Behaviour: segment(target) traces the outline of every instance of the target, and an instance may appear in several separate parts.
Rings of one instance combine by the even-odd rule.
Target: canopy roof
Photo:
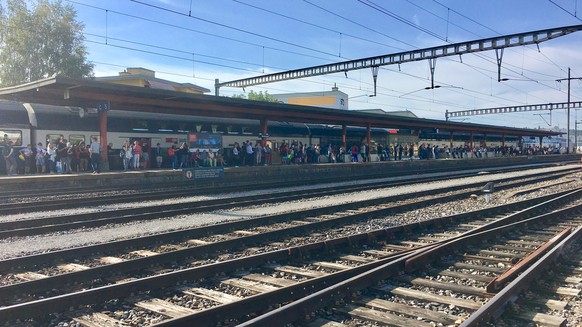
[[[561,133],[535,129],[526,129],[408,117],[374,113],[303,106],[197,94],[168,90],[113,84],[92,79],[72,79],[58,76],[29,83],[0,89],[0,98],[23,102],[89,108],[95,108],[106,102],[110,110],[117,110],[228,118],[236,118],[275,121],[325,124],[415,130],[432,128],[447,131],[496,135],[527,136],[539,137],[560,135]]]

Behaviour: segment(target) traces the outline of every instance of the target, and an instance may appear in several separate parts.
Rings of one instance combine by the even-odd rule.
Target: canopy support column
[[[369,122],[367,125],[366,136],[367,134],[367,140],[366,145],[367,143],[367,147],[366,156],[367,154],[366,162],[369,162],[370,160],[371,138],[371,125]]]
[[[342,125],[342,145],[345,150],[346,148],[347,139],[346,135],[347,133],[347,129],[346,125]]]
[[[261,146],[265,148],[266,144],[268,136],[268,119],[264,118],[265,119],[261,119]]]
[[[100,137],[100,139],[101,149],[100,149],[102,161],[107,165],[108,160],[107,145],[107,111],[100,111],[99,114]]]

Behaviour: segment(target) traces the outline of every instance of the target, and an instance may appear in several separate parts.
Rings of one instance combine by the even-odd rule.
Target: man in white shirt
[[[90,146],[90,151],[91,163],[93,171],[94,172],[91,173],[96,174],[100,173],[100,168],[99,166],[100,162],[100,158],[101,146],[99,142],[97,137],[93,137],[92,142]]]

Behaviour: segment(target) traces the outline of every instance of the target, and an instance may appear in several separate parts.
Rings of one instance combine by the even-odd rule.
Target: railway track
[[[21,190],[12,190],[9,192],[0,194],[0,203],[4,204],[10,202],[19,202],[21,198],[28,198],[32,197],[42,199],[48,197],[63,196],[70,199],[79,198],[99,198],[111,191],[122,192],[127,195],[134,193],[154,193],[163,191],[168,192],[181,191],[188,191],[192,194],[208,194],[229,192],[231,188],[230,186],[223,187],[217,186],[208,187],[203,185],[193,184],[190,181],[186,182],[180,182],[173,181],[169,182],[162,182],[154,184],[150,183],[117,187],[109,185],[105,186],[95,185],[88,190],[86,186],[69,186],[55,184],[54,188],[38,190],[33,189]],[[446,169],[426,169],[421,173],[426,177],[431,177],[428,175],[445,173],[456,177],[471,176],[481,171],[486,171],[492,173],[501,172],[518,171],[526,169],[549,167],[559,165],[578,164],[578,162],[572,162],[556,161],[529,165],[507,166],[475,168],[453,172]],[[322,178],[315,180],[303,180],[299,179],[287,182],[287,186],[299,186],[312,185],[315,183],[337,183],[337,177],[322,176]],[[275,189],[280,187],[280,183],[275,182],[271,183],[255,183],[243,186],[245,189],[252,190]],[[394,173],[389,170],[380,175],[366,175],[361,178],[372,180],[403,176],[402,172]],[[419,175],[417,171],[411,171],[409,176]]]
[[[404,182],[391,182],[367,183],[363,185],[340,187],[331,190],[327,187],[310,190],[300,190],[243,196],[203,200],[176,201],[168,204],[161,204],[127,208],[123,209],[96,209],[85,212],[76,212],[69,214],[37,218],[32,218],[0,222],[0,238],[44,234],[52,232],[69,230],[81,228],[91,228],[107,225],[149,220],[181,215],[194,214],[239,207],[308,199],[321,196],[329,196],[348,192],[369,191],[373,188],[394,187],[402,185],[410,185],[411,180]],[[505,178],[503,182],[494,184],[498,190],[507,189],[548,180],[556,180],[578,170],[569,168],[564,171],[539,173],[531,174],[526,177],[520,176]],[[385,198],[379,198],[354,204],[348,204],[326,209],[331,212],[354,209],[360,207],[374,206],[380,203],[398,201],[411,195],[404,195]],[[474,183],[419,193],[420,196],[466,189],[456,197],[463,196],[469,193],[480,193],[484,184],[479,181]],[[2,211],[6,215],[24,210],[28,212],[35,210],[48,210],[56,208],[54,203],[50,203],[45,206],[37,202],[34,206],[28,203],[4,207]],[[84,202],[80,203],[76,202],[73,206],[89,206]],[[171,197],[180,197],[183,193],[179,193]]]
[[[579,326],[582,322],[580,306],[580,287],[582,271],[582,256],[579,252],[582,248],[582,229],[578,228],[562,241],[545,254],[540,260],[531,266],[468,319],[463,323],[462,327],[494,324],[500,327],[536,325],[551,326]]]
[[[164,254],[148,250],[136,251],[140,259],[127,260],[108,256],[109,263],[92,269],[84,264],[64,263],[61,268],[77,271],[50,277],[28,271],[31,281],[0,287],[0,299],[4,307],[0,309],[0,321],[11,321],[28,318],[42,324],[48,319],[65,319],[60,315],[49,315],[53,312],[65,312],[71,307],[82,308],[69,315],[85,326],[99,321],[103,326],[107,320],[114,323],[126,323],[125,318],[117,316],[107,309],[122,302],[134,310],[132,325],[152,324],[158,321],[167,321],[169,317],[197,315],[196,321],[216,322],[231,319],[248,319],[248,315],[256,312],[260,303],[285,303],[362,272],[424,247],[429,247],[483,225],[498,224],[490,221],[498,209],[487,209],[481,218],[475,218],[475,213],[435,219],[427,222],[367,231],[359,234],[347,228],[343,237],[329,238],[320,234],[327,228],[338,225],[339,221],[311,217],[286,231],[280,226],[272,230],[245,231],[246,236],[209,243],[198,238],[199,247],[172,251],[163,259]],[[515,213],[516,207],[507,206],[500,211],[513,212],[510,219],[522,219],[537,210],[550,210],[578,196],[574,194],[563,197],[553,205],[546,203]],[[10,268],[32,266],[39,263],[29,257],[4,262],[3,271]],[[303,230],[303,240],[298,240],[291,230]],[[63,258],[75,256],[74,250],[69,250],[69,254],[61,253]],[[519,207],[531,207],[534,202],[523,202]],[[177,262],[178,258],[191,261],[189,265]],[[173,260],[165,268],[158,263]],[[148,312],[146,321],[138,312]],[[180,309],[184,297],[187,309]],[[265,302],[263,293],[273,297]],[[121,275],[111,278],[112,271]],[[220,310],[228,305],[227,314]],[[218,255],[213,259],[207,257],[213,253]],[[420,231],[424,231],[422,235],[410,235]],[[223,254],[238,249],[237,253]],[[314,243],[315,238],[325,239]],[[132,274],[123,274],[130,271],[138,271]],[[51,257],[48,253],[43,259]]]
[[[582,203],[577,194],[574,203],[560,210],[525,219],[508,218],[504,221],[499,220],[487,226],[483,226],[461,236],[413,253],[319,291],[273,311],[245,322],[240,326],[261,326],[284,325],[288,323],[299,323],[306,326],[321,326],[327,323],[331,326],[363,325],[426,326],[457,324],[472,326],[477,325],[467,320],[496,294],[546,252],[575,231],[582,222]],[[163,326],[185,326],[186,318],[165,322]]]
[[[107,187],[77,188],[67,188],[48,191],[43,190],[39,193],[29,190],[23,192],[13,191],[0,195],[0,211],[6,214],[53,210],[62,210],[81,206],[92,207],[112,203],[133,203],[137,202],[161,200],[167,199],[170,193],[173,197],[189,197],[197,195],[207,195],[225,193],[233,193],[232,186],[205,188],[197,185],[187,184],[177,186],[173,183],[167,184],[141,185],[135,188],[123,189]],[[309,185],[314,193],[325,191],[331,192],[329,185],[320,187],[316,185],[328,182],[337,184],[332,188],[338,193],[354,190],[378,187],[385,187],[403,185],[422,180],[436,181],[457,178],[475,176],[480,170],[472,170],[452,172],[442,171],[425,171],[420,175],[416,174],[404,176],[400,175],[396,176],[389,174],[381,176],[367,176],[365,181],[358,185],[337,183],[336,177],[317,180],[290,182],[286,183],[286,187]],[[281,187],[280,182],[270,184],[259,184],[244,186],[245,191],[258,190],[271,190],[275,192]],[[540,164],[530,166],[506,167],[487,169],[488,173],[519,171],[530,168],[539,168]],[[571,165],[563,170],[575,171],[579,170],[579,166]],[[555,164],[541,166],[555,166]],[[401,179],[395,181],[395,177]],[[306,191],[305,186],[301,190]]]

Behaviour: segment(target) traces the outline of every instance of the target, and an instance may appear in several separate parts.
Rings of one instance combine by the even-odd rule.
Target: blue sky
[[[580,24],[581,0],[262,0],[77,0],[63,2],[77,9],[78,20],[84,22],[89,59],[94,62],[96,76],[115,75],[126,67],[142,67],[157,71],[157,77],[200,85],[214,91],[214,80],[226,81],[318,65],[509,34]],[[511,80],[497,83],[497,68],[493,51],[437,59],[434,83],[443,87],[425,91],[430,84],[429,63],[425,61],[381,67],[378,77],[377,97],[366,97],[373,92],[373,81],[370,69],[316,77],[251,87],[243,91],[277,93],[329,91],[334,84],[351,97],[349,104],[350,110],[382,108],[387,111],[408,110],[423,118],[444,119],[445,110],[451,111],[567,101],[567,83],[555,81],[566,77],[569,66],[573,77],[582,77],[582,31],[538,45],[505,49],[501,75]],[[476,116],[464,121],[505,126],[535,128],[566,127],[565,113],[554,109],[550,117],[549,112]],[[571,101],[582,101],[582,82],[573,79],[571,86]],[[244,93],[241,88],[221,88],[221,95],[229,96]],[[576,110],[572,110],[572,129],[577,115]]]

